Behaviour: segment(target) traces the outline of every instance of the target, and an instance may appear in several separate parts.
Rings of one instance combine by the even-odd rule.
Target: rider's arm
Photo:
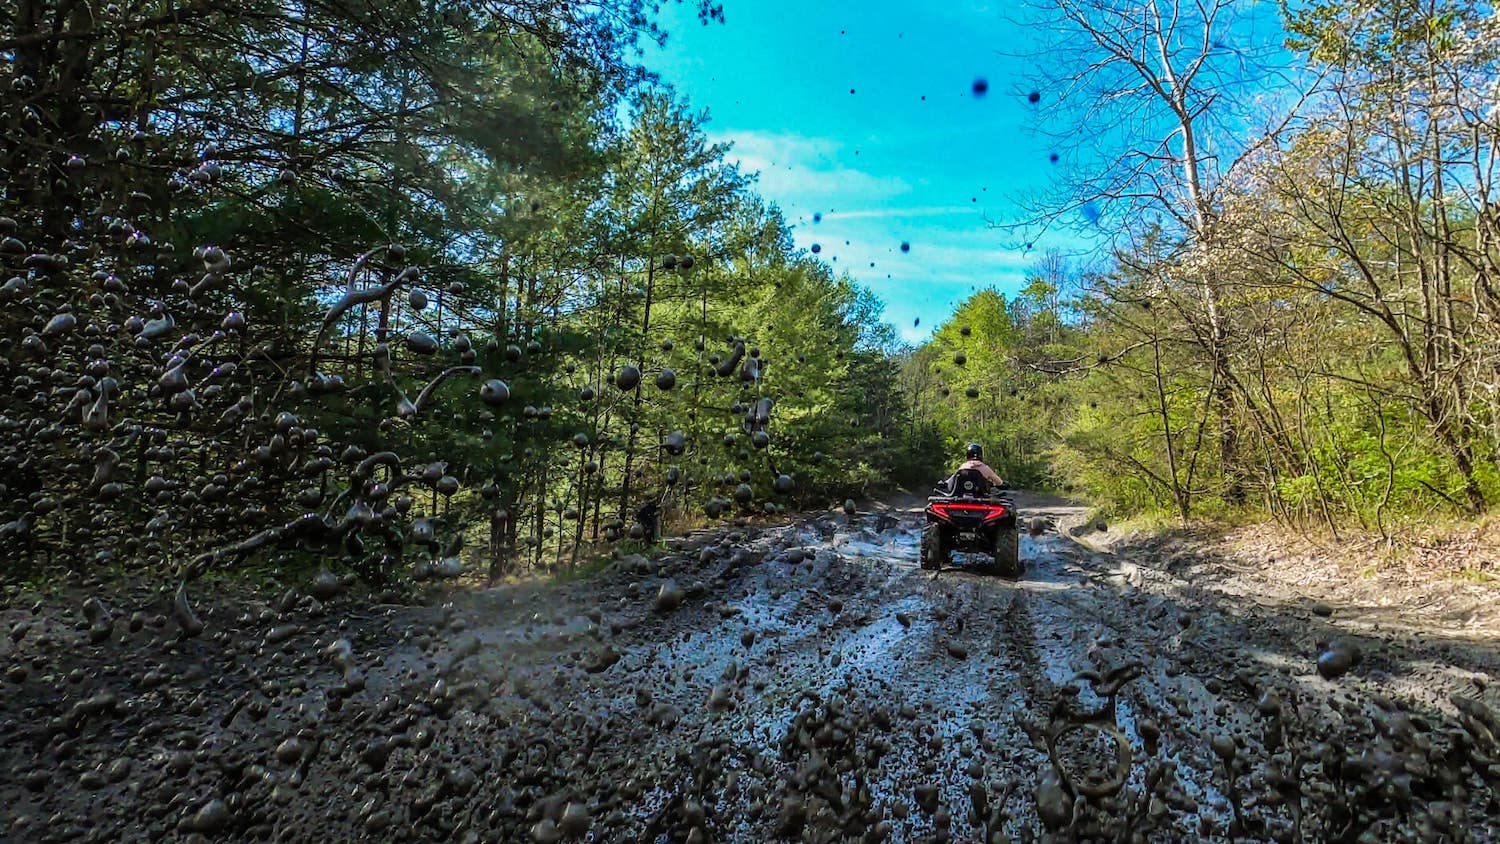
[[[990,467],[987,464],[980,462],[977,467],[983,476],[992,483],[996,485],[1003,485],[1005,481]]]

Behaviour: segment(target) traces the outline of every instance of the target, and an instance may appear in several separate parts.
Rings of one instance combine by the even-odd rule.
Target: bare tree
[[[1492,428],[1500,349],[1500,277],[1496,277],[1500,208],[1495,195],[1500,142],[1493,96],[1500,51],[1494,47],[1497,23],[1482,14],[1464,14],[1455,4],[1391,3],[1334,28],[1307,18],[1297,28],[1334,72],[1319,109],[1299,125],[1297,141],[1268,155],[1256,168],[1255,190],[1233,204],[1238,252],[1273,268],[1261,286],[1281,285],[1308,299],[1335,302],[1342,323],[1367,341],[1371,373],[1336,370],[1333,374],[1420,415],[1457,470],[1468,510],[1481,511],[1489,506],[1481,464],[1486,457],[1500,465]]]
[[[1087,230],[1113,247],[1133,251],[1145,238],[1173,244],[1166,257],[1203,245],[1214,236],[1219,190],[1238,161],[1281,129],[1305,97],[1268,97],[1267,91],[1308,91],[1307,81],[1294,79],[1275,58],[1280,32],[1274,6],[1225,0],[1035,0],[1024,24],[1041,39],[1029,56],[1042,78],[1027,97],[1038,108],[1036,130],[1051,142],[1059,172],[1050,189],[1024,199],[1030,215],[1016,223],[1034,242],[1041,232],[1060,227]],[[1196,285],[1201,305],[1193,316],[1202,329],[1193,331],[1212,368],[1221,465],[1230,499],[1244,496],[1237,460],[1239,434],[1230,372],[1230,330],[1223,312],[1221,284],[1211,275],[1192,276],[1178,268],[1171,282]]]

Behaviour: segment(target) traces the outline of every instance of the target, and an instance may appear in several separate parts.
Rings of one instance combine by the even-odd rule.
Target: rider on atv
[[[993,562],[986,568],[1008,577],[1019,577],[1023,569],[1019,556],[1016,516],[1011,499],[1005,494],[1008,487],[997,473],[982,460],[982,446],[971,442],[966,448],[966,460],[952,476],[938,486],[929,498],[925,509],[926,521],[920,546],[920,562],[923,569],[938,570],[949,564],[954,551],[987,554]]]
[[[1004,485],[1002,478],[990,467],[983,460],[983,450],[981,444],[972,441],[966,448],[966,461],[955,471],[976,470],[988,481],[997,488]]]

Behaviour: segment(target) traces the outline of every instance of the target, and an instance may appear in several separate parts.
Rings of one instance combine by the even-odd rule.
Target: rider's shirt
[[[959,467],[959,471],[972,469],[978,470],[983,477],[993,484],[999,485],[1003,483],[999,475],[990,467],[981,460],[968,460]]]

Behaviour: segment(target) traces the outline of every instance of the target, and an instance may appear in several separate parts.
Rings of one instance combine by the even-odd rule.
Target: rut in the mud
[[[9,818],[0,838],[19,841],[226,840],[566,841],[1101,840],[1493,840],[1498,719],[1484,679],[1495,671],[1494,652],[1451,643],[1341,636],[1334,618],[1297,607],[1232,606],[1144,561],[1121,566],[1052,532],[1022,539],[1029,570],[1020,581],[916,568],[916,514],[829,514],[801,525],[695,538],[656,562],[629,556],[589,583],[472,593],[439,608],[363,607],[333,584],[275,604],[226,596],[202,609],[203,637],[182,639],[157,595],[114,596],[110,630],[47,605],[7,607],[0,791]]]

